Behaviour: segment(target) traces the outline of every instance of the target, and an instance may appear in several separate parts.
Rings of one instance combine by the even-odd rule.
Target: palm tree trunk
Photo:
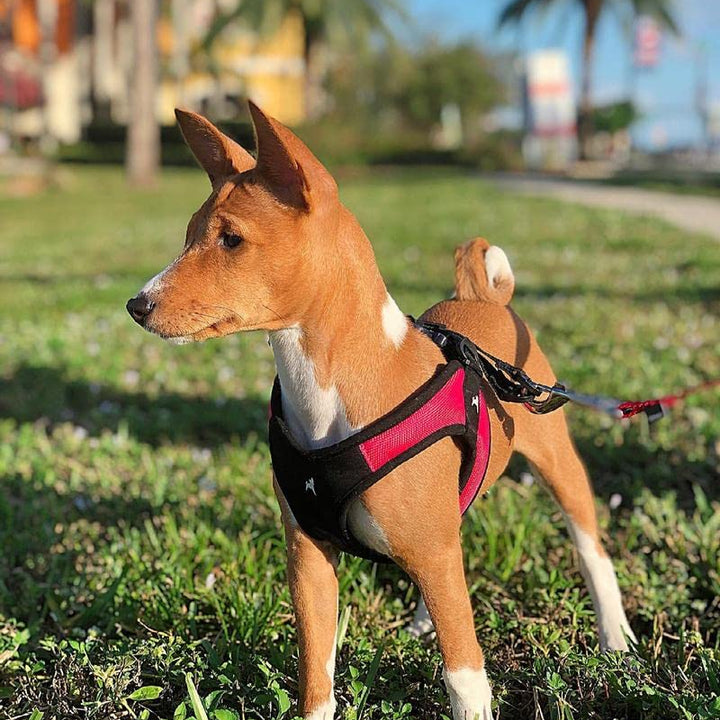
[[[580,158],[587,159],[590,141],[593,133],[591,88],[592,66],[596,30],[602,4],[602,0],[584,0],[585,20],[583,43],[583,59],[580,103],[578,119],[578,139]]]
[[[40,57],[43,82],[43,128],[40,142],[42,150],[49,155],[55,148],[56,142],[52,132],[52,126],[51,109],[49,99],[49,84],[51,80],[52,66],[56,59],[57,50],[55,37],[57,28],[58,14],[57,4],[48,0],[41,0],[37,6],[38,17],[41,30]]]
[[[305,115],[308,120],[315,120],[322,115],[326,104],[323,86],[327,68],[326,50],[321,33],[314,30],[313,24],[305,21],[305,45],[304,49],[305,71]]]
[[[111,118],[111,107],[114,95],[113,78],[115,60],[114,53],[114,0],[95,0],[92,5],[93,19],[93,26],[92,95],[93,119],[109,122]]]
[[[160,156],[160,132],[156,114],[156,99],[158,66],[156,44],[156,29],[158,13],[158,0],[133,0],[130,4],[133,36],[135,43],[134,64],[131,77],[130,100],[130,113],[126,151],[126,168],[128,180],[132,185],[147,186],[154,184],[158,172]]]

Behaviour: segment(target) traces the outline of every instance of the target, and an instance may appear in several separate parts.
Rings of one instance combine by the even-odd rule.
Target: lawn
[[[0,198],[0,633],[0,718],[203,718],[195,690],[212,720],[293,718],[297,658],[278,509],[271,491],[265,419],[274,363],[262,333],[176,348],[140,330],[123,310],[125,301],[180,250],[186,222],[210,187],[200,171],[167,171],[157,192],[129,192],[115,168],[63,170],[58,186],[33,199]],[[614,558],[639,647],[632,655],[599,655],[593,613],[560,514],[518,459],[486,499],[477,501],[464,523],[467,577],[501,719],[720,718],[720,417],[717,391],[695,396],[651,428],[641,418],[622,424],[581,409],[568,409],[571,426],[594,480],[605,541]],[[452,247],[478,233],[505,248],[517,273],[515,308],[531,323],[560,377],[578,390],[627,398],[653,396],[720,375],[720,245],[654,220],[499,193],[473,176],[448,171],[378,172],[341,178],[342,194],[373,240],[389,288],[404,311],[416,314],[452,290]],[[418,596],[401,571],[346,557],[341,564],[341,626],[337,684],[340,719],[441,718],[449,714],[437,648],[404,632]]]

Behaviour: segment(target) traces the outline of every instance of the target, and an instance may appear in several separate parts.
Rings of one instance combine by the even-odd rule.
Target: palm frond
[[[410,22],[404,0],[297,0],[240,0],[232,10],[219,13],[215,18],[203,42],[203,48],[209,50],[223,31],[230,25],[241,22],[262,35],[271,34],[276,31],[287,14],[292,11],[299,12],[303,19],[306,29],[311,26],[327,39],[345,47],[350,43],[364,43],[372,33],[378,33],[387,40],[394,37],[393,25]]]
[[[672,0],[631,0],[635,16],[644,15],[654,18],[663,28],[670,30],[673,34],[677,36],[681,35],[681,30],[675,15],[675,2]]]
[[[290,0],[276,0],[272,3],[268,0],[242,0],[232,9],[225,11],[220,11],[214,18],[202,42],[203,50],[210,50],[224,30],[230,26],[241,23],[262,35],[272,34],[278,29],[289,10],[295,7],[295,3]]]
[[[550,5],[555,4],[557,0],[511,0],[503,9],[498,17],[497,26],[499,28],[509,24],[517,23],[524,17],[527,12],[535,10],[547,9]]]
[[[511,0],[502,10],[498,18],[497,26],[500,27],[510,24],[517,23],[524,15],[528,8],[535,4],[536,0]]]

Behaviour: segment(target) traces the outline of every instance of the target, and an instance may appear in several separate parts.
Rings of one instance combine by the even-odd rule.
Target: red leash
[[[618,408],[622,413],[622,418],[629,418],[641,412],[645,412],[648,416],[651,422],[663,416],[665,408],[670,408],[677,404],[677,402],[689,396],[712,388],[720,385],[720,379],[717,379],[704,382],[698,385],[685,390],[682,392],[644,401],[629,401],[619,404]]]

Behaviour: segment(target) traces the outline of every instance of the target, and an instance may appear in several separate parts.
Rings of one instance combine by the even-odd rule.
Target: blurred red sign
[[[658,23],[650,17],[640,17],[636,25],[634,58],[636,66],[641,67],[653,67],[657,64],[659,60],[661,40],[661,32]]]
[[[18,57],[9,58],[7,53],[0,55],[0,105],[14,109],[26,109],[41,106],[43,99],[42,86],[38,77],[30,71],[23,69],[18,62]]]

